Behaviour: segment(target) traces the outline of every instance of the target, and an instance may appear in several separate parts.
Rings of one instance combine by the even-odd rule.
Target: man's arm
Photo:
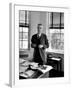
[[[45,36],[45,45],[43,45],[43,47],[44,49],[49,47],[49,43],[46,35]]]
[[[34,37],[32,35],[31,43],[31,47],[34,48],[37,46],[34,42]]]
[[[36,47],[36,44],[31,43],[31,47],[34,48]]]

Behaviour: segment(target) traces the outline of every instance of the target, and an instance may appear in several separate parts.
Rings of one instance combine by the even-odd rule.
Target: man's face
[[[42,25],[38,25],[38,34],[41,34],[43,29],[43,26]]]

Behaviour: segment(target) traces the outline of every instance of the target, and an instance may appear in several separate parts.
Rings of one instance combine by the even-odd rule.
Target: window
[[[28,38],[29,34],[29,12],[28,11],[20,10],[19,13],[19,46],[20,50],[25,50],[26,49],[27,51],[28,47],[28,42],[29,36]]]
[[[60,13],[56,12],[58,13],[54,12],[52,12],[48,15],[50,15],[50,22],[49,27],[50,41],[50,48],[53,50],[57,50],[60,51],[58,50],[63,51],[64,49],[64,13]]]
[[[64,35],[63,30],[60,31],[59,29],[55,30],[56,29],[52,30],[51,28],[50,32],[51,40],[50,38],[51,42],[51,49],[59,50],[63,50],[64,48]]]
[[[64,13],[52,12],[50,15],[50,29],[64,29]]]

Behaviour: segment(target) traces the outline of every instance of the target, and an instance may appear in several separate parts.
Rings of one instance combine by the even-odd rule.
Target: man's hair
[[[40,26],[42,26],[42,24],[38,24],[37,27]]]

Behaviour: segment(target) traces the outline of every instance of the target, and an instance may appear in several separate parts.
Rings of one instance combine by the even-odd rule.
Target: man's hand
[[[39,45],[39,48],[43,48],[43,45]]]

